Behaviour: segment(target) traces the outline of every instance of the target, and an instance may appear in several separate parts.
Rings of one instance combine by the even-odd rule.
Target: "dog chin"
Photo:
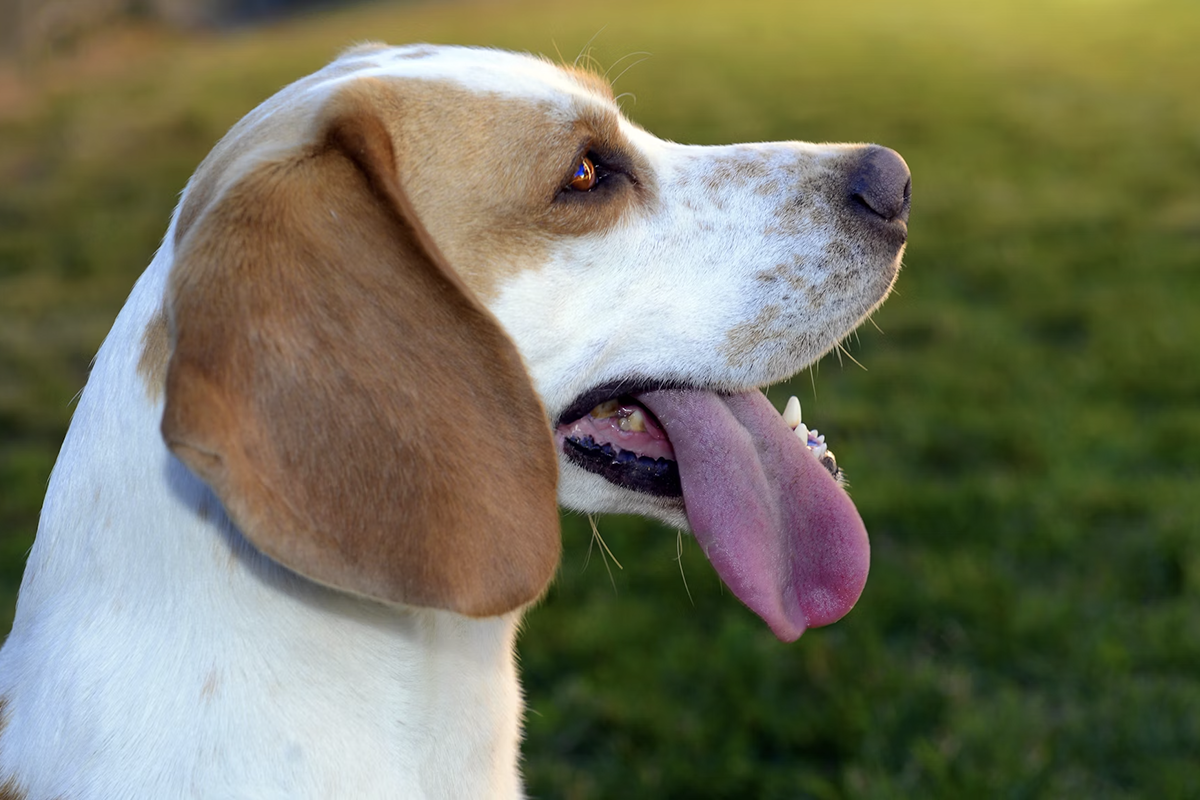
[[[654,496],[619,487],[600,476],[580,468],[560,454],[560,470],[558,496],[560,505],[570,510],[587,514],[602,513],[632,514],[652,518],[669,526],[690,532],[682,498]]]

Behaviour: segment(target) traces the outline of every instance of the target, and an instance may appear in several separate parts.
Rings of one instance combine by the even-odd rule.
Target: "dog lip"
[[[596,386],[586,391],[571,402],[552,424],[555,429],[580,419],[589,413],[595,406],[606,401],[624,396],[634,397],[651,391],[670,390],[701,390],[705,388],[687,381],[669,380],[660,380],[643,377],[631,376],[631,377],[612,380]]]
[[[596,474],[622,488],[663,498],[682,498],[682,493],[677,464],[673,458],[640,456],[634,451],[625,450],[614,445],[599,445],[590,436],[580,439],[568,437],[562,440],[561,451],[570,461],[585,470]]]

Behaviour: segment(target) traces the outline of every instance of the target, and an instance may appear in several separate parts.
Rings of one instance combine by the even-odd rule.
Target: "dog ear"
[[[302,575],[332,587],[383,600],[483,617],[503,613],[537,599],[553,576],[561,549],[556,500],[557,464],[548,420],[513,343],[450,267],[418,220],[398,179],[393,141],[379,110],[380,86],[358,80],[326,103],[305,146],[284,155],[267,154],[196,214],[178,243],[167,296],[173,346],[167,370],[163,436],[173,453],[213,489],[240,530],[259,550]]]

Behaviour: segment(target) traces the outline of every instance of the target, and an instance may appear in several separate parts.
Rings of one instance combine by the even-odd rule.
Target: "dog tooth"
[[[796,430],[801,423],[802,419],[800,402],[796,396],[791,396],[787,402],[782,415],[785,422],[791,429]]]
[[[809,432],[807,428],[803,423],[799,423],[794,430],[796,437],[807,445],[809,438]]]
[[[620,407],[619,401],[615,399],[598,404],[590,411],[590,416],[594,418],[606,418],[614,416]]]
[[[806,441],[806,445],[810,451],[819,459],[823,457],[829,449],[825,442],[825,437],[819,433],[818,429],[813,429],[807,432]]]
[[[646,429],[645,423],[646,419],[643,413],[640,409],[635,408],[627,413],[618,413],[618,426],[622,431],[631,432],[644,432]]]

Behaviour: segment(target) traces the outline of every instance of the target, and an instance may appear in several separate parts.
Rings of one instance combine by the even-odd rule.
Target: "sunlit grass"
[[[830,437],[874,541],[872,576],[859,607],[842,622],[785,647],[727,593],[690,539],[677,563],[675,533],[636,519],[600,518],[600,533],[624,569],[584,562],[592,534],[585,518],[566,517],[564,566],[546,602],[530,616],[521,647],[529,704],[527,763],[531,794],[548,797],[1188,797],[1200,783],[1200,540],[1200,313],[1200,46],[1200,5],[1134,0],[982,3],[612,2],[527,2],[363,7],[220,38],[184,39],[150,31],[112,35],[34,70],[23,99],[0,112],[0,626],[7,621],[49,470],[92,354],[165,228],[174,199],[198,161],[230,124],[277,88],[361,39],[453,41],[522,49],[572,60],[586,47],[604,68],[639,50],[653,54],[618,80],[626,112],[663,137],[700,143],[787,138],[878,141],[901,150],[915,173],[912,241],[897,294],[846,347],[867,369],[831,357],[772,396],[802,395],[806,417]]]

